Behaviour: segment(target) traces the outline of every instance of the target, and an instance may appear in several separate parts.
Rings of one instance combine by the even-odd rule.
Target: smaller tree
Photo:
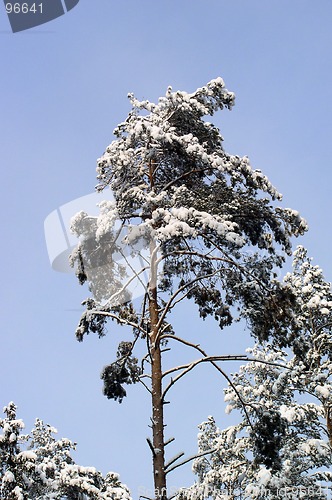
[[[52,434],[58,432],[52,427],[43,423],[40,419],[36,419],[35,426],[29,435],[22,435],[21,432],[24,427],[23,420],[15,418],[17,408],[12,401],[4,408],[5,418],[0,420],[0,426],[4,432],[0,436],[0,484],[1,498],[8,500],[26,500],[30,499],[39,500],[130,500],[130,493],[126,486],[121,483],[117,474],[110,472],[105,477],[93,467],[85,467],[77,465],[71,456],[71,452],[77,446],[65,437],[57,441]]]
[[[293,366],[293,360],[287,361],[287,354],[268,345],[263,348],[255,347],[248,350],[254,360],[240,368],[239,372],[234,375],[233,382],[225,391],[225,400],[229,403],[226,409],[228,413],[235,409],[240,411],[242,419],[238,424],[220,430],[211,416],[199,426],[200,432],[198,436],[199,457],[193,462],[193,469],[199,480],[191,487],[180,492],[179,499],[202,499],[206,498],[223,499],[276,499],[283,497],[293,499],[320,500],[328,498],[326,483],[332,479],[332,474],[328,470],[332,461],[331,450],[324,426],[324,409],[319,400],[301,403],[295,397],[296,392],[301,393],[307,392],[299,371]]]
[[[293,313],[287,328],[283,329],[284,337],[275,337],[274,345],[257,346],[250,350],[252,360],[235,374],[231,383],[225,393],[225,399],[228,403],[227,412],[238,409],[243,419],[236,425],[220,431],[212,417],[200,425],[199,444],[199,457],[192,466],[199,479],[197,483],[181,494],[184,499],[190,497],[203,498],[210,496],[217,498],[265,499],[267,490],[271,499],[280,498],[282,492],[287,498],[328,499],[326,484],[332,479],[332,474],[327,470],[332,460],[331,448],[332,434],[331,416],[332,394],[331,376],[332,372],[331,330],[332,322],[332,299],[330,283],[326,282],[319,266],[313,266],[304,248],[299,246],[294,253],[293,272],[286,275],[284,283],[289,295],[293,297]],[[295,353],[292,359],[276,345],[290,345]]]

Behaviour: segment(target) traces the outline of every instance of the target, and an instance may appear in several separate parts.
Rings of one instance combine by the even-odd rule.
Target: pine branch
[[[138,324],[128,320],[121,318],[115,314],[108,311],[98,310],[90,310],[89,309],[88,314],[96,315],[100,315],[109,317],[115,320],[118,324],[130,326],[140,331],[144,334],[146,334],[146,331],[138,325]]]
[[[180,180],[191,175],[191,174],[196,173],[204,172],[206,170],[211,170],[211,165],[207,166],[209,167],[194,169],[188,171],[169,182],[167,185],[162,188],[162,190],[166,191],[173,185]]]
[[[120,248],[120,253],[125,261],[127,265],[131,270],[134,274],[133,278],[136,277],[147,294],[147,287],[144,283],[142,279],[140,277],[141,271],[138,273],[131,264],[124,253],[123,253]],[[146,262],[146,259],[145,259],[139,254],[141,258],[145,260]],[[143,269],[150,267],[148,266]],[[148,261],[147,264],[149,264]],[[125,286],[127,286],[126,284]]]
[[[212,256],[208,254],[212,253],[213,249],[211,249],[208,253],[204,254],[201,253],[197,251],[183,250],[177,250],[170,252],[166,254],[162,254],[160,258],[158,259],[158,263],[163,260],[164,260],[169,257],[176,255],[189,255],[198,257],[201,259],[205,259],[213,261],[217,261],[227,263],[233,265],[234,263],[231,259],[223,257]]]
[[[167,474],[170,472],[171,472],[177,468],[182,466],[191,461],[197,458],[199,458],[208,454],[210,454],[216,451],[216,449],[214,448],[198,454],[196,454],[177,464],[172,467],[166,471],[166,475]]]
[[[146,385],[148,384],[145,384],[141,378],[140,376],[139,381],[151,395],[152,393],[151,389]]]
[[[150,439],[151,438],[146,438],[146,440],[149,446],[153,456],[154,458],[156,454],[152,443]]]
[[[206,240],[223,254],[229,260],[230,264],[237,268],[243,275],[248,276],[254,281],[260,285],[266,292],[270,292],[270,289],[266,286],[254,275],[245,268],[245,266],[239,264],[232,259],[229,259],[224,249],[218,245],[205,234],[199,234],[202,238]]]
[[[249,361],[248,357],[244,355],[225,355],[221,356],[208,356],[186,364],[177,366],[168,370],[163,373],[162,378],[172,373],[183,369],[187,369],[189,371],[200,363],[204,362],[221,361]],[[183,375],[181,373],[174,381],[174,382]]]
[[[208,275],[199,276],[193,279],[184,285],[178,288],[172,295],[165,306],[163,311],[156,326],[157,330],[159,331],[164,320],[169,310],[172,303],[177,296],[189,286],[199,281],[202,281],[203,279],[210,278],[222,271],[220,270],[216,270],[215,272],[207,274]],[[157,338],[158,342],[159,341],[160,333]]]
[[[180,452],[176,455],[165,464],[165,470],[166,472],[169,467],[171,465],[184,455],[184,452]]]
[[[248,422],[249,426],[253,429],[249,415],[247,411],[246,407],[250,403],[245,403],[239,393],[235,386],[228,375],[217,365],[215,361],[210,360],[211,364],[222,374],[229,384],[233,389],[237,396],[242,406]],[[208,357],[206,352],[201,348],[197,345],[192,344],[178,337],[173,336],[169,335],[164,335],[164,337],[169,338],[174,338],[179,341],[185,344],[189,345],[199,351],[203,356]],[[165,390],[163,394],[163,399],[166,393],[175,382],[171,380],[170,384]],[[181,376],[182,376],[186,373],[182,373]],[[177,381],[178,379],[181,377],[177,377]],[[186,370],[189,371],[191,370]]]
[[[138,275],[150,268],[150,266],[149,265],[142,268],[141,268],[139,272],[135,272],[135,275],[133,276],[129,279],[127,281],[124,285],[107,300],[106,305],[112,303],[114,299],[118,297],[121,293],[125,291],[130,284],[136,279],[137,279]]]

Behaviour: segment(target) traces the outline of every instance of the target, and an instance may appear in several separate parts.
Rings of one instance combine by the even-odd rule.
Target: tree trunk
[[[153,446],[153,471],[155,495],[156,500],[167,500],[167,496],[165,466],[164,418],[162,392],[162,367],[160,343],[158,337],[158,328],[157,328],[159,316],[158,311],[157,288],[157,261],[156,244],[153,239],[150,243],[150,269],[149,292],[150,337],[151,370],[152,382],[152,424]],[[149,177],[151,190],[154,188],[155,161],[153,158],[149,164]]]
[[[165,459],[164,448],[164,421],[162,395],[161,372],[161,358],[160,345],[152,348],[152,420],[153,442],[154,453],[153,454],[153,469],[155,493],[156,500],[166,500],[167,496],[166,489]]]
[[[157,282],[157,277],[156,250],[155,243],[151,242],[150,247],[151,265],[150,272],[149,295],[149,308],[151,328],[150,333],[150,342],[151,360],[152,366],[151,370],[152,380],[152,423],[153,445],[153,470],[155,494],[156,500],[167,500],[165,465],[164,423],[162,391],[162,373],[161,352],[157,326],[158,322]]]

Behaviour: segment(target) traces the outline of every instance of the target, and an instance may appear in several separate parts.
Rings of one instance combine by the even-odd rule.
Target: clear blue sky
[[[131,339],[130,331],[115,329],[102,341],[90,336],[82,345],[76,342],[74,333],[80,314],[80,303],[87,295],[87,290],[80,288],[73,276],[54,272],[49,265],[43,230],[44,218],[62,204],[94,191],[96,160],[111,141],[113,128],[126,117],[130,107],[126,96],[131,90],[140,98],[157,99],[170,84],[176,89],[192,91],[218,76],[222,76],[228,89],[237,93],[236,106],[231,112],[225,111],[214,118],[224,137],[226,150],[234,154],[248,155],[253,165],[263,171],[284,195],[284,205],[299,210],[309,223],[311,232],[301,241],[324,270],[327,278],[332,280],[331,257],[332,61],[331,0],[273,0],[266,2],[259,0],[169,0],[165,2],[153,0],[82,0],[72,11],[50,23],[30,31],[12,34],[4,9],[0,6],[0,50],[1,70],[0,91],[2,245],[1,250],[1,378],[0,407],[14,399],[29,429],[37,416],[58,428],[59,434],[78,442],[77,462],[118,472],[136,499],[139,486],[151,487],[150,454],[144,438],[149,435],[149,401],[140,387],[129,388],[129,397],[120,405],[102,396],[99,374],[103,365],[113,360],[115,347],[121,338]],[[196,448],[197,424],[212,413],[220,425],[230,425],[230,419],[223,414],[222,382],[203,367],[193,378],[194,386],[179,384],[168,411],[169,419],[167,433],[178,438],[169,455],[182,451],[193,452]],[[176,318],[177,331],[193,336],[220,354],[243,351],[242,331],[230,341],[214,324],[196,321],[187,303],[184,313]],[[169,480],[175,487],[190,484],[192,478],[189,466]]]

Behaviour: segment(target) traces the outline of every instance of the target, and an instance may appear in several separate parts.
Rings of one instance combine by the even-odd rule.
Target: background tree
[[[170,313],[184,298],[190,299],[197,305],[199,314],[203,319],[210,315],[216,319],[221,329],[231,324],[239,315],[247,320],[255,337],[266,338],[271,333],[276,322],[282,322],[291,300],[285,288],[273,280],[276,268],[281,266],[291,247],[290,238],[306,231],[306,224],[296,211],[279,207],[274,203],[282,198],[261,171],[252,169],[247,157],[242,158],[226,153],[222,146],[223,139],[218,128],[203,118],[225,108],[231,109],[234,103],[234,94],[226,90],[222,79],[218,78],[190,94],[168,88],[166,95],[155,104],[148,101],[139,101],[129,94],[132,109],[126,120],[114,130],[116,138],[97,162],[98,190],[111,188],[115,201],[101,203],[99,217],[93,218],[82,211],[73,218],[72,229],[82,240],[72,257],[81,284],[88,280],[93,296],[85,301],[86,309],[75,334],[80,342],[89,331],[104,336],[107,320],[111,319],[119,324],[132,326],[134,339],[120,343],[116,360],[102,370],[106,397],[121,401],[125,394],[124,384],[142,382],[152,397],[152,441],[148,440],[152,453],[156,498],[166,498],[166,475],[174,468],[177,457],[165,462],[164,407],[169,390],[183,375],[202,362],[212,362],[219,372],[224,373],[217,363],[230,355],[212,356],[183,336],[176,335],[169,320]],[[180,343],[193,349],[199,357],[191,363],[162,371],[162,356],[166,343],[168,351],[172,343]],[[136,279],[144,289],[144,298],[139,303],[131,300],[130,286]],[[148,351],[139,363],[134,354],[135,347],[142,338]],[[142,256],[143,265],[138,270],[129,264],[129,253]],[[124,252],[124,243],[131,251]],[[143,277],[144,273],[149,274],[145,283]],[[145,254],[141,250],[145,241]]]
[[[329,469],[332,461],[331,442],[332,365],[331,346],[332,307],[331,284],[325,281],[321,268],[311,263],[304,248],[299,246],[294,253],[293,272],[286,275],[284,282],[295,299],[292,320],[288,326],[288,336],[274,338],[274,345],[257,346],[249,351],[253,360],[239,369],[225,393],[225,399],[228,403],[227,412],[238,409],[243,419],[238,423],[223,430],[218,429],[212,416],[200,426],[198,453],[203,455],[195,460],[193,468],[199,479],[190,489],[181,493],[180,498],[259,498],[279,498],[283,495],[288,498],[319,499],[329,499],[332,475]],[[291,356],[277,347],[279,343],[291,345],[294,351]]]
[[[36,419],[35,425],[30,434],[22,435],[21,432],[24,427],[24,422],[16,417],[16,406],[12,401],[4,408],[5,418],[0,420],[0,426],[2,430],[0,437],[0,495],[3,500],[44,500],[48,499],[69,500],[131,500],[128,488],[120,482],[117,474],[110,472],[105,477],[93,467],[85,467],[77,465],[71,456],[71,452],[75,449],[76,445],[66,438],[56,440],[53,434],[57,432],[53,427],[44,424],[40,419]]]

